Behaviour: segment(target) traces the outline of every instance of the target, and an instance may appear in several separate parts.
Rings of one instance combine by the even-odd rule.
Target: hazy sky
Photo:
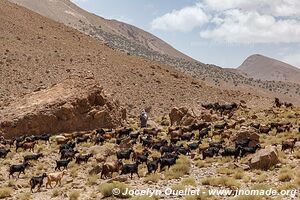
[[[295,66],[300,68],[300,0],[188,0],[79,0],[73,0],[76,4],[84,9],[103,17],[111,19],[116,19],[134,25],[147,31],[157,36],[170,44],[175,48],[192,57],[202,62],[214,64],[224,67],[238,67],[249,55],[256,54],[261,54],[287,62]]]

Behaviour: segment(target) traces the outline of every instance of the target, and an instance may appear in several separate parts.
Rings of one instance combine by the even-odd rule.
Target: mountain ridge
[[[296,83],[300,83],[300,69],[297,68],[293,66],[283,62],[263,55],[257,54],[256,54],[249,56],[242,64],[242,65],[237,68],[240,71],[244,73],[248,76],[252,78],[271,81],[280,81]]]

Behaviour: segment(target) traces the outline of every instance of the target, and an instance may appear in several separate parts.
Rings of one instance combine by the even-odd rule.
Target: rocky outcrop
[[[249,144],[250,147],[253,147],[260,142],[259,141],[260,136],[252,130],[250,129],[241,129],[236,135],[233,139],[234,141],[248,138],[251,140]]]
[[[197,122],[197,120],[194,116],[194,115],[189,112],[188,108],[184,107],[179,107],[181,108],[174,107],[169,114],[169,118],[170,118],[171,125],[182,125],[187,126]]]
[[[103,88],[88,81],[83,82],[76,80],[67,80],[62,83],[55,85],[48,89],[43,90],[27,95],[20,99],[16,100],[2,110],[0,112],[0,129],[6,137],[11,137],[26,134],[35,134],[69,132],[75,131],[90,130],[98,128],[113,128],[121,125],[126,116],[126,110],[122,109],[118,103],[104,93]]]
[[[249,161],[249,165],[251,169],[256,169],[267,170],[269,169],[280,162],[278,158],[278,156],[276,148],[273,146],[269,146],[264,149],[262,149],[260,150],[250,157]]]

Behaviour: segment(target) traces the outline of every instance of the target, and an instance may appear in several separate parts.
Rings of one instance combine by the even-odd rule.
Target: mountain
[[[49,18],[67,25],[80,30],[86,34],[99,36],[98,32],[102,32],[106,34],[106,36],[103,35],[99,38],[108,42],[110,41],[105,37],[117,36],[125,39],[130,41],[143,48],[173,57],[185,59],[190,60],[194,60],[175,49],[165,42],[153,35],[149,33],[131,25],[121,22],[114,20],[108,20],[88,12],[82,9],[70,1],[68,0],[10,0],[11,2],[16,3]],[[125,44],[120,46],[120,44],[111,44],[112,46],[116,46],[120,49],[124,49],[125,51],[129,51],[128,47]]]
[[[264,56],[262,55],[256,54],[248,57],[238,69],[239,70],[244,73],[251,78],[272,81],[279,81],[296,83],[300,83],[300,69],[297,68],[286,63],[279,61],[275,59]]]
[[[13,103],[23,96],[27,96],[35,92],[47,90],[53,86],[62,82],[67,79],[79,78],[82,83],[91,79],[103,87],[105,91],[121,103],[122,107],[126,107],[129,114],[137,114],[144,108],[151,108],[151,115],[161,115],[167,112],[174,106],[186,106],[196,108],[203,102],[214,102],[218,100],[225,102],[247,100],[249,104],[254,105],[263,99],[268,104],[270,100],[243,92],[224,90],[209,86],[202,82],[173,68],[173,67],[127,54],[110,48],[98,40],[62,24],[49,19],[20,6],[1,0],[0,5],[0,50],[1,54],[0,67],[0,111]],[[1,116],[5,115],[0,112]]]
[[[203,81],[208,85],[224,90],[228,89],[246,93],[251,92],[259,96],[276,97],[295,103],[300,102],[300,85],[295,83],[270,81],[255,79],[246,75],[240,71],[235,69],[225,69],[214,65],[201,63],[192,59],[176,50],[158,38],[142,30],[128,24],[112,20],[108,20],[96,15],[90,13],[83,10],[68,0],[8,0],[23,6],[52,20],[62,23],[96,39],[99,40],[107,46],[118,51],[124,52],[129,55],[137,56],[171,66],[176,69],[189,75],[196,79]]]

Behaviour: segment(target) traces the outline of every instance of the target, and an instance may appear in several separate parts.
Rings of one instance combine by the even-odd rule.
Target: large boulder
[[[251,169],[256,169],[267,170],[269,169],[280,162],[278,158],[278,153],[276,147],[272,146],[268,146],[264,149],[262,149],[257,152],[250,157],[248,161]]]
[[[197,122],[197,120],[195,116],[190,112],[189,112],[188,108],[184,107],[180,107],[180,108],[175,107],[173,108],[172,108],[170,113],[169,114],[170,121],[172,126],[179,125],[177,126],[182,125],[187,126]]]
[[[91,130],[98,128],[113,128],[122,125],[126,115],[126,110],[123,109],[118,102],[114,100],[109,96],[105,94],[103,88],[91,81],[82,82],[78,80],[70,79],[44,90],[34,92],[12,102],[6,107],[0,111],[0,131],[2,131],[6,137],[13,137],[25,134],[39,134],[48,133],[52,134],[64,132],[82,131]]]
[[[172,107],[170,114],[169,112],[169,116],[171,123],[171,125],[180,125],[180,123],[183,117],[187,114],[188,110],[187,108],[183,107],[179,108],[175,107],[173,109]]]

